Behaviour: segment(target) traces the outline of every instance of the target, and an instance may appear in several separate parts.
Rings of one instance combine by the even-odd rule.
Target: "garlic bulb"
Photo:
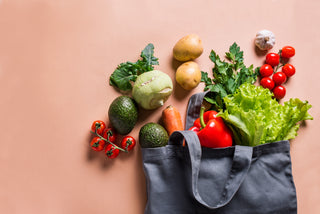
[[[255,45],[261,50],[270,50],[275,44],[275,37],[273,33],[271,31],[267,30],[260,30],[256,35],[255,41]]]

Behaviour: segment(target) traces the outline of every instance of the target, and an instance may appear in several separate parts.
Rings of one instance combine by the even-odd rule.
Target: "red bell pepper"
[[[188,129],[196,132],[199,138],[201,146],[205,147],[214,148],[219,148],[232,146],[232,132],[224,122],[222,118],[216,116],[218,112],[212,110],[204,112],[206,108],[202,107],[200,113],[200,117],[194,121],[193,127],[192,128]]]

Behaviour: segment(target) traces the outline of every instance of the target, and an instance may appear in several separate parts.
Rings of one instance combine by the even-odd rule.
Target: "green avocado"
[[[159,124],[150,122],[150,123],[145,124],[140,130],[139,135],[139,143],[142,148],[150,148],[161,147],[167,145],[169,137],[167,132],[164,127]]]
[[[138,119],[138,110],[137,105],[133,99],[127,96],[123,95],[118,97],[113,101],[109,107],[108,114],[109,120],[111,124],[119,134],[124,135],[125,135],[131,132],[135,125]]]

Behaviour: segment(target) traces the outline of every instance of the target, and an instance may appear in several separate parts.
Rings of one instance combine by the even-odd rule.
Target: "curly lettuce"
[[[256,86],[248,83],[244,83],[238,88],[234,94],[224,97],[224,102],[227,108],[223,111],[220,111],[218,115],[221,116],[233,131],[235,143],[240,145],[253,146],[283,140],[287,140],[295,138],[300,125],[299,121],[310,120],[314,118],[307,112],[312,106],[306,101],[302,101],[297,98],[289,100],[282,105],[278,103],[276,99],[273,98],[273,94],[267,89],[260,86]]]

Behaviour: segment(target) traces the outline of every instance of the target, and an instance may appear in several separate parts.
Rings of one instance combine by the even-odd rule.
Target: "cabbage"
[[[256,86],[248,83],[244,83],[238,88],[234,94],[229,95],[224,98],[226,109],[219,112],[218,116],[221,116],[232,130],[234,135],[234,140],[236,144],[251,146],[256,146],[260,144],[270,143],[276,141],[293,139],[297,136],[297,132],[299,128],[299,121],[308,120],[313,120],[312,116],[307,112],[312,106],[306,101],[302,101],[297,98],[291,99],[282,105],[275,100],[271,91],[260,86]]]

